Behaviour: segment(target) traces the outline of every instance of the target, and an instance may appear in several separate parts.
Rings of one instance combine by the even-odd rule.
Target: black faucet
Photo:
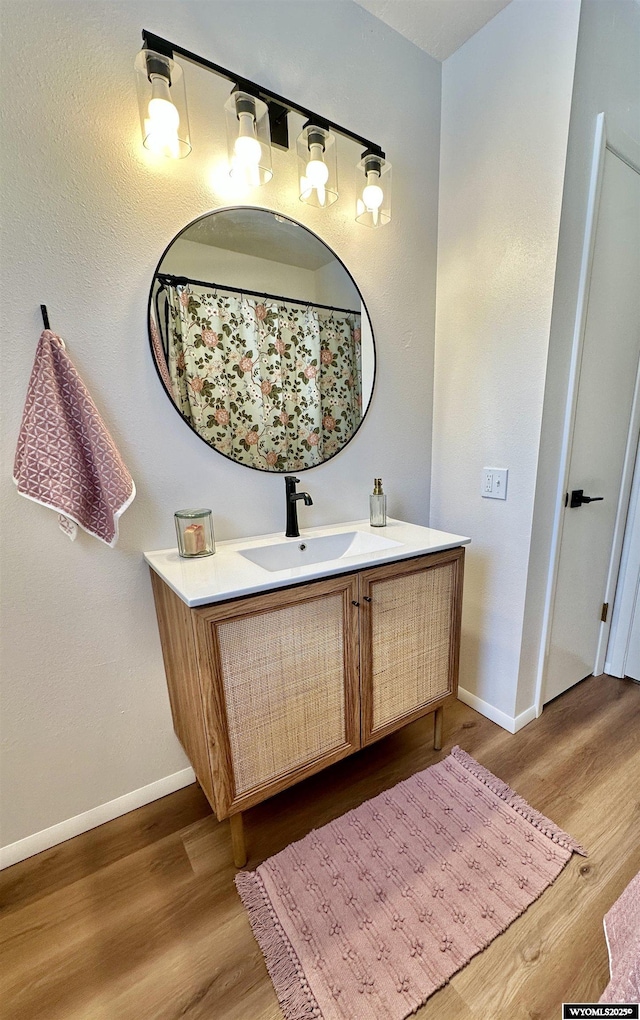
[[[285,476],[286,502],[286,537],[299,537],[299,528],[297,514],[297,501],[302,499],[307,507],[313,504],[313,500],[307,492],[296,493],[296,485],[301,480],[293,476]]]

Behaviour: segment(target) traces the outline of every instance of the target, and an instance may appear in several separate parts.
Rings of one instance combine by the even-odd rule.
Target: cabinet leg
[[[443,714],[443,708],[442,706],[435,710],[434,717],[434,750],[440,750],[442,746],[442,736]]]
[[[247,856],[245,844],[242,812],[230,816],[229,820],[230,824],[232,847],[233,859],[234,865],[238,868],[243,867],[247,861]]]

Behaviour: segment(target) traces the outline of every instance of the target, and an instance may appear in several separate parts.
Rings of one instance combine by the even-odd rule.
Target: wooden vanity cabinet
[[[240,813],[426,713],[435,712],[435,747],[440,745],[442,704],[456,693],[464,548],[459,548],[234,600],[190,609],[152,569],[151,574],[174,726],[217,818],[231,817],[235,864],[246,863]]]

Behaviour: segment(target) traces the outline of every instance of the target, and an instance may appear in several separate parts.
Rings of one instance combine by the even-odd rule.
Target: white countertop
[[[367,520],[353,521],[330,526],[303,529],[298,538],[286,538],[280,533],[237,540],[216,542],[216,554],[207,557],[188,559],[180,557],[176,548],[143,553],[146,562],[188,606],[192,607],[226,600],[316,579],[456,547],[470,543],[469,538],[403,522],[388,518],[386,527],[373,529]],[[384,538],[394,543],[393,547],[338,558],[282,570],[268,570],[241,555],[244,550],[289,543],[298,546],[306,540],[353,531]]]

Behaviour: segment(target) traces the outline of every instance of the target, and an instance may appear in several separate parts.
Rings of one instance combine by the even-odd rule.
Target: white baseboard
[[[538,717],[538,715],[535,704],[531,706],[514,718],[514,733],[520,730]]]
[[[457,696],[462,702],[514,735],[517,732],[530,722],[536,718],[536,710],[535,705],[531,706],[526,710],[515,717],[510,716],[463,688],[458,688]]]
[[[106,803],[98,806],[6,846],[0,849],[0,870],[41,852],[104,823],[163,797],[193,783],[196,779],[192,768],[189,767]]]

